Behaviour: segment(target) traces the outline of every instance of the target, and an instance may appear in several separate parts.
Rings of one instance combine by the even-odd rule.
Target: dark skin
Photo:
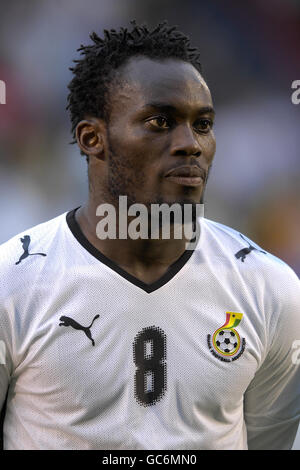
[[[207,177],[216,149],[215,140],[212,128],[214,113],[210,91],[198,71],[190,64],[176,59],[154,60],[144,57],[133,57],[118,72],[119,78],[110,91],[109,122],[90,116],[78,123],[76,130],[77,141],[81,150],[89,156],[89,181],[90,185],[89,200],[76,212],[76,217],[82,231],[88,240],[101,252],[133,276],[149,284],[159,279],[186,249],[186,239],[152,239],[100,240],[96,234],[96,226],[100,219],[96,214],[96,208],[103,203],[111,203],[118,209],[119,195],[128,195],[128,205],[137,202],[142,203],[150,207],[150,203],[199,203],[203,195]],[[201,168],[205,176],[203,183],[196,186],[179,185],[164,176],[167,171],[183,165],[195,165]]]

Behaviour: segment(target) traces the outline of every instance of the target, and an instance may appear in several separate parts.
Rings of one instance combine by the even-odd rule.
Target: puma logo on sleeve
[[[22,238],[20,238],[24,252],[19,259],[20,260],[15,263],[17,265],[19,264],[25,259],[29,256],[37,255],[44,256],[48,256],[44,253],[29,253],[29,248],[30,242],[31,240],[29,235],[26,235]]]
[[[244,248],[237,252],[235,255],[236,258],[241,260],[243,263],[247,255],[251,253],[254,250],[258,251],[262,253],[266,254],[266,252],[255,247],[251,245],[249,241],[241,234],[240,235],[249,245],[249,247]]]

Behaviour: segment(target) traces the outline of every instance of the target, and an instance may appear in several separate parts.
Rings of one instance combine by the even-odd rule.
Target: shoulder
[[[300,281],[298,277],[291,267],[284,261],[270,253],[265,248],[260,246],[246,235],[232,228],[220,223],[207,219],[203,218],[203,223],[206,241],[207,245],[213,245],[215,250],[223,259],[228,261],[233,269],[238,269],[241,274],[259,281],[262,288],[268,288],[277,292],[281,292],[283,297],[286,297],[285,293],[291,289],[297,292],[300,301]]]
[[[6,242],[0,245],[0,276],[2,280],[2,288],[6,289],[9,285],[14,286],[18,285],[19,280],[23,278],[28,274],[29,269],[33,274],[36,268],[40,269],[47,261],[47,257],[51,246],[57,242],[58,232],[63,229],[65,221],[66,212],[48,221],[30,228],[16,235]]]
[[[300,331],[300,280],[292,268],[281,259],[271,254],[248,237],[236,230],[224,225],[207,219],[203,219],[203,228],[204,242],[203,251],[206,250],[207,263],[213,267],[216,276],[220,276],[226,286],[230,286],[233,292],[238,292],[239,297],[249,305],[249,309],[258,312],[258,318],[264,318],[264,322],[268,327],[270,342],[280,334],[281,341],[274,342],[278,345],[283,344],[289,345],[294,335],[299,339]]]
[[[208,235],[210,239],[214,239],[220,243],[225,247],[241,248],[245,247],[249,248],[251,246],[264,252],[266,251],[257,244],[246,235],[235,229],[218,222],[205,218],[203,218],[203,222],[205,230]]]

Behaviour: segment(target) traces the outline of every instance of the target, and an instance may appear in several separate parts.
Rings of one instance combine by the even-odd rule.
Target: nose
[[[189,125],[185,124],[180,124],[177,128],[173,130],[171,149],[171,156],[194,156],[199,157],[202,153],[199,141],[199,137],[197,138],[195,134]]]

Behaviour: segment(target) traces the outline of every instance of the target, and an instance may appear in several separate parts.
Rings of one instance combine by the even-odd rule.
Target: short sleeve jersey
[[[19,234],[0,247],[0,407],[7,400],[3,434],[5,449],[189,449],[287,449],[292,447],[299,421],[300,407],[299,343],[300,335],[300,281],[290,267],[235,230],[205,218],[200,219],[200,238],[195,249],[185,251],[160,279],[148,285],[126,272],[91,245],[80,230],[73,210]]]

